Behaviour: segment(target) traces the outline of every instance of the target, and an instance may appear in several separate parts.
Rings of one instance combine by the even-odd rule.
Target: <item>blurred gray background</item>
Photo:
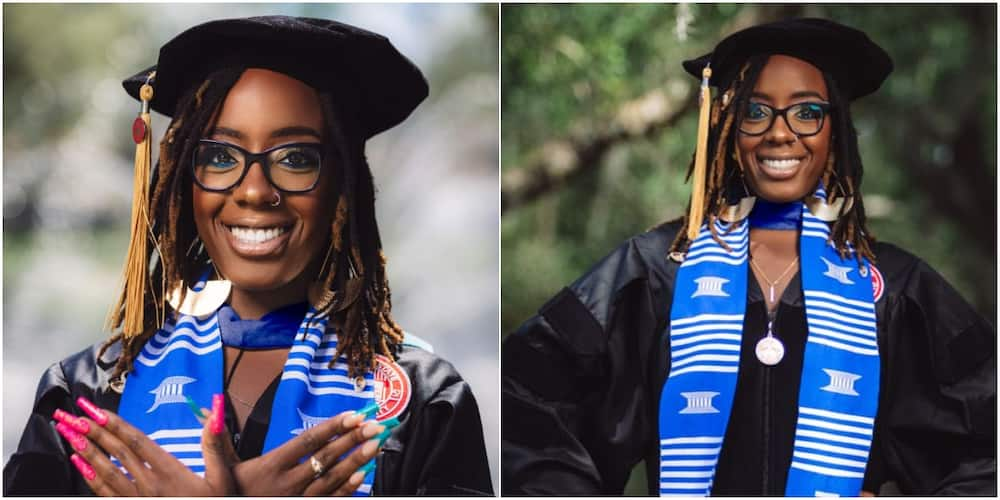
[[[112,5],[3,5],[3,448],[5,464],[16,447],[29,412],[38,380],[47,366],[106,337],[102,322],[116,291],[127,244],[134,148],[129,129],[139,107],[120,87],[120,80],[156,62],[159,46],[186,28],[214,19],[275,14],[332,18],[384,34],[425,73],[430,83],[430,96],[405,123],[369,141],[367,151],[378,189],[377,214],[388,262],[395,317],[404,329],[431,342],[439,355],[451,361],[470,384],[480,405],[494,485],[497,489],[499,415],[498,380],[499,256],[497,7],[493,5],[152,4]],[[157,143],[169,120],[154,113],[153,127]]]

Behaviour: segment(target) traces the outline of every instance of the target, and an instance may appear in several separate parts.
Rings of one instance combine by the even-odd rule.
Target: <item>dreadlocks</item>
[[[729,86],[713,101],[708,139],[708,169],[706,178],[705,213],[713,239],[728,249],[728,245],[717,234],[715,223],[726,208],[738,200],[739,192],[747,195],[743,177],[744,173],[737,146],[740,115],[747,107],[755,84],[768,59],[769,55],[755,55],[748,60]],[[858,149],[857,136],[849,111],[849,101],[844,98],[832,76],[823,72],[831,103],[832,148],[822,178],[827,191],[827,203],[838,197],[854,198],[852,204],[845,203],[831,231],[831,238],[843,258],[851,247],[855,250],[858,263],[863,256],[874,263],[874,256],[871,247],[875,240],[867,226],[860,189],[863,167]],[[684,252],[691,243],[687,238],[688,220],[684,216],[683,224],[671,246],[670,252]],[[687,176],[691,177],[694,167],[693,158]]]
[[[310,300],[316,309],[330,314],[330,323],[338,332],[337,353],[330,365],[342,354],[348,359],[350,376],[358,376],[374,367],[376,353],[393,357],[403,339],[403,331],[391,318],[391,295],[385,272],[386,264],[375,219],[373,178],[364,156],[364,140],[352,128],[342,126],[349,114],[328,93],[320,93],[324,122],[324,156],[335,160],[325,164],[342,166],[331,173],[336,203],[329,233],[329,242],[315,281],[310,288]],[[116,342],[122,342],[122,350],[111,379],[118,380],[132,369],[134,360],[146,342],[163,324],[166,292],[179,288],[183,295],[212,261],[197,233],[193,217],[192,196],[193,182],[188,165],[199,140],[210,126],[227,95],[243,73],[244,68],[226,68],[213,73],[196,89],[192,89],[179,101],[175,115],[161,142],[158,162],[151,181],[149,213],[155,249],[149,249],[147,260],[152,265],[148,283],[160,283],[159,287],[147,285],[144,300],[144,326],[141,334],[129,339],[120,332],[121,318],[110,326],[116,333],[102,346],[101,355]],[[120,300],[114,311],[123,308]]]

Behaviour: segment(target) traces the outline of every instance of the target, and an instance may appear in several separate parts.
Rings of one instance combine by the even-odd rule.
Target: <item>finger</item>
[[[316,450],[321,449],[333,436],[342,434],[356,428],[365,416],[353,411],[348,411],[337,415],[303,432],[297,437],[287,442],[273,451],[276,463],[283,464],[285,470],[294,467],[299,464],[299,459],[304,456],[313,454]]]
[[[235,483],[231,469],[232,465],[236,462],[236,455],[224,424],[225,418],[225,405],[221,394],[214,394],[212,400],[212,410],[208,418],[204,422],[201,441],[201,448],[205,463],[205,478],[215,491],[228,492],[235,492]]]
[[[104,410],[105,418],[105,426],[91,424],[87,435],[90,439],[107,452],[117,458],[136,480],[143,484],[149,479],[148,468],[164,472],[174,472],[180,463],[143,433],[112,412]]]
[[[369,423],[335,440],[314,455],[328,470],[309,484],[306,490],[315,489],[314,494],[326,494],[348,480],[350,476],[374,457],[384,440],[376,437],[385,430],[384,426],[374,423]],[[303,474],[307,475],[306,479],[314,475],[311,464],[307,461],[291,472],[298,478]],[[340,460],[351,448],[355,448],[348,456]]]
[[[330,496],[350,496],[354,494],[361,485],[366,474],[367,473],[358,471],[351,475],[348,480],[339,486]]]
[[[135,488],[133,484],[111,460],[87,438],[71,429],[67,424],[61,422],[56,425],[56,429],[70,444],[76,452],[77,459],[70,459],[95,493],[102,494],[135,495]]]

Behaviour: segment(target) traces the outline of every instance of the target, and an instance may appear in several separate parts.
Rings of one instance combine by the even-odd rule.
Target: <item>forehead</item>
[[[801,59],[785,55],[771,55],[760,74],[754,88],[754,93],[777,99],[783,99],[810,92],[817,94],[824,99],[828,98],[827,86],[822,73],[817,67]]]
[[[313,88],[301,81],[284,74],[264,69],[251,68],[246,70],[229,92],[222,104],[216,124],[251,131],[255,129],[270,130],[292,126],[308,126],[318,128],[322,125],[322,116],[319,96]]]

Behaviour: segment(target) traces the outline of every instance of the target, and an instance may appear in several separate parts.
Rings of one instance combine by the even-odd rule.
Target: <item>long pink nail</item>
[[[218,435],[222,433],[224,427],[225,415],[225,409],[224,400],[222,394],[215,394],[212,398],[212,408],[213,418],[210,429],[213,434]]]
[[[102,427],[107,424],[108,417],[104,411],[99,408],[83,396],[80,396],[76,402],[77,406],[81,408],[89,417]]]
[[[75,431],[68,425],[62,422],[56,424],[56,429],[71,445],[76,451],[83,451],[87,446],[87,440],[80,434]]]
[[[78,418],[60,409],[56,409],[52,417],[60,422],[64,423],[71,427],[72,429],[81,434],[88,434],[90,430],[89,424],[81,418]]]
[[[81,474],[88,480],[92,480],[96,477],[96,473],[89,463],[82,457],[77,454],[73,454],[70,458],[71,461]]]

